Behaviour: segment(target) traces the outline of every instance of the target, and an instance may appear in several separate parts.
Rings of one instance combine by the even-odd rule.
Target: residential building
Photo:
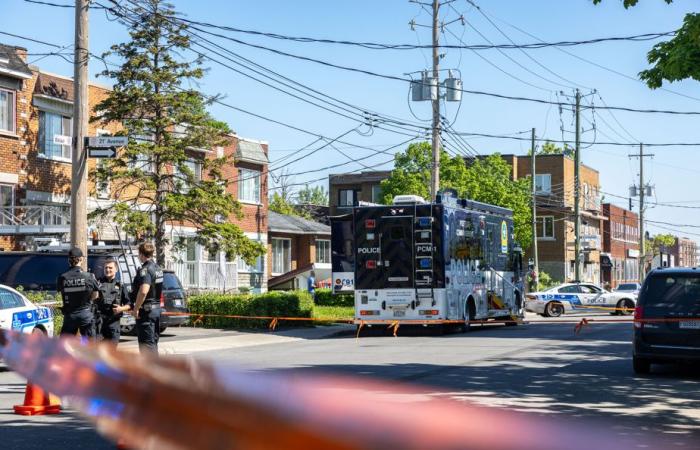
[[[350,212],[350,208],[359,204],[360,201],[374,203],[381,203],[381,181],[389,178],[392,171],[365,171],[357,173],[335,174],[329,175],[329,203],[331,215],[338,215]]]
[[[603,216],[607,218],[603,223],[603,251],[600,258],[601,270],[601,283],[612,290],[622,283],[639,282],[639,221],[636,213],[609,203],[603,203],[602,208]]]
[[[26,63],[26,49],[0,44],[0,250],[21,250],[35,248],[45,242],[68,242],[70,223],[71,147],[54,143],[54,135],[72,136],[73,83],[71,78],[48,73]],[[239,225],[246,236],[267,245],[267,143],[240,137],[233,134],[226,146],[213,149],[192,149],[188,151],[190,168],[196,177],[207,177],[202,172],[202,160],[226,155],[234,162],[222,168],[224,178],[230,181],[228,190],[241,204],[242,220],[232,214],[229,220]],[[166,226],[171,242],[182,244],[183,250],[168,249],[168,265],[175,269],[186,287],[192,289],[228,289],[249,288],[260,291],[266,288],[266,257],[262,256],[253,267],[239,261],[226,262],[224,275],[217,255],[210,255],[192,239],[197,229],[189,224],[171,223]],[[127,237],[108,216],[89,222],[89,237],[108,243]],[[116,188],[109,182],[96,184],[89,176],[88,189],[88,210],[107,205],[115,200]],[[90,83],[88,91],[89,110],[93,111],[95,106],[108,95],[110,87]],[[87,135],[112,135],[120,129],[120,123],[102,127],[90,122]],[[88,158],[88,170],[92,175],[103,160]]]
[[[268,227],[269,235],[268,258],[270,262],[268,272],[269,278],[268,283],[269,289],[306,289],[307,281],[311,271],[315,271],[316,283],[330,287],[331,269],[331,254],[330,245],[331,233],[330,226],[296,216],[280,214],[270,210]]]
[[[536,230],[538,246],[539,268],[558,281],[569,281],[575,279],[575,252],[574,179],[575,165],[573,159],[566,155],[554,154],[537,156],[535,178],[537,206],[537,223]],[[607,219],[601,214],[599,195],[600,191],[599,175],[598,171],[581,163],[580,171],[581,253],[582,251],[581,281],[600,283],[600,252],[602,248],[601,231],[601,222]],[[531,172],[531,156],[502,155],[504,159],[513,167],[513,177],[517,179],[529,176]],[[532,248],[526,250],[526,257],[532,258]]]
[[[691,239],[683,237],[676,237],[673,245],[669,248],[669,252],[673,257],[677,266],[682,267],[696,267],[697,259],[698,258],[697,243]]]

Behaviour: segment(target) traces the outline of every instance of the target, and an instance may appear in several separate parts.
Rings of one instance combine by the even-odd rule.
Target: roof
[[[73,80],[57,76],[41,72],[43,73],[39,73],[35,87],[34,94],[44,95],[68,101],[73,101]]]
[[[311,215],[312,219],[317,222],[321,223],[325,225],[330,225],[329,212],[329,206],[324,205],[304,204],[298,204],[293,207],[298,211],[303,211]]]
[[[268,159],[261,143],[242,140],[238,140],[238,144],[235,155],[235,161],[242,161],[257,164],[268,164]]]
[[[362,172],[356,173],[332,174],[329,175],[329,182],[332,184],[344,184],[368,182],[378,182],[387,179],[391,176],[391,171],[366,171]]]
[[[269,232],[278,232],[296,234],[323,234],[330,235],[331,231],[330,227],[326,225],[310,220],[305,219],[297,216],[288,215],[277,213],[273,211],[269,211],[268,228]]]
[[[18,55],[17,50],[26,51],[24,48],[17,47],[0,44],[0,73],[8,75],[13,77],[27,79],[32,77],[32,72],[24,60]]]

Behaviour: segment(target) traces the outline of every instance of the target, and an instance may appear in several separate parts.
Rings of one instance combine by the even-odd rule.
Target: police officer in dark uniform
[[[78,248],[72,248],[69,252],[69,263],[71,268],[59,276],[57,280],[57,289],[61,294],[63,302],[62,312],[64,316],[61,335],[74,335],[79,331],[81,335],[90,338],[95,338],[94,317],[92,310],[92,303],[98,296],[98,284],[94,277],[91,273],[82,270],[81,263],[84,256],[82,251]]]
[[[157,355],[160,323],[160,298],[162,290],[163,276],[162,270],[152,259],[155,249],[154,245],[148,242],[139,245],[138,256],[142,265],[137,273],[132,286],[133,313],[136,319],[136,326],[140,352],[152,352]]]
[[[121,281],[116,278],[117,268],[117,262],[114,258],[108,258],[105,262],[103,268],[104,276],[100,278],[99,292],[99,296],[96,303],[98,312],[97,322],[98,326],[97,330],[97,334],[102,336],[103,340],[109,340],[115,345],[119,344],[120,336],[120,321],[123,312],[131,309],[128,293],[126,287]]]

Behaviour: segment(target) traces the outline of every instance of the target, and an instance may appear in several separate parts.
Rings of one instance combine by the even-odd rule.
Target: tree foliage
[[[291,215],[298,216],[307,219],[312,219],[311,215],[306,211],[299,208],[295,208],[295,205],[286,199],[279,193],[275,192],[271,197],[269,203],[269,210],[276,212],[280,214]]]
[[[691,78],[700,82],[700,13],[688,13],[685,17],[683,23],[671,40],[655,44],[647,55],[648,62],[654,66],[639,73],[640,77],[650,88],[655,89],[661,87],[664,81],[672,82]],[[636,5],[639,0],[623,0],[624,7],[628,8]],[[603,0],[593,0],[594,5],[599,3]],[[663,0],[670,4],[673,0]]]
[[[671,234],[659,234],[654,236],[650,239],[645,239],[645,253],[654,256],[660,254],[664,248],[670,247],[675,244],[676,237]]]
[[[440,189],[453,188],[463,197],[512,209],[514,213],[514,223],[516,239],[523,247],[528,247],[532,241],[529,177],[516,180],[511,179],[512,169],[497,153],[484,158],[472,160],[467,164],[463,158],[458,156],[452,157],[442,150],[440,162]],[[390,204],[396,194],[414,194],[429,199],[430,171],[432,160],[431,144],[425,142],[410,144],[407,150],[396,155],[391,177],[381,182],[384,204]]]
[[[311,187],[307,186],[299,190],[297,197],[297,204],[306,204],[315,205],[328,206],[329,201],[328,197],[328,193],[323,186],[317,186]]]
[[[200,59],[186,60],[184,56],[191,45],[186,25],[171,20],[175,13],[172,7],[161,0],[140,0],[134,13],[139,20],[129,21],[130,41],[112,46],[107,55],[118,56],[122,63],[117,69],[107,68],[101,75],[111,78],[115,84],[106,98],[96,106],[93,122],[123,124],[121,134],[129,136],[129,143],[116,158],[106,161],[95,174],[96,183],[109,182],[116,201],[93,212],[92,216],[110,216],[130,234],[143,237],[152,236],[155,242],[157,260],[162,265],[165,261],[165,249],[169,243],[165,225],[184,223],[197,229],[196,240],[212,252],[225,251],[230,258],[237,255],[250,263],[265,251],[264,246],[247,238],[231,219],[241,216],[240,205],[227,190],[228,180],[222,176],[222,167],[233,162],[228,157],[204,158],[200,149],[207,149],[226,144],[230,130],[226,124],[216,120],[207,112],[208,100],[199,92],[191,88],[203,75]]]

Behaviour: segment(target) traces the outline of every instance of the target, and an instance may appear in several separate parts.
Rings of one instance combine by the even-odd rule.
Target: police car
[[[536,313],[546,317],[558,317],[565,313],[585,311],[589,312],[593,311],[606,312],[604,308],[596,309],[596,307],[613,308],[619,308],[619,310],[606,310],[612,314],[631,314],[636,306],[636,297],[628,292],[610,292],[596,285],[587,283],[566,283],[540,292],[526,293],[526,299],[525,310]]]
[[[10,329],[27,333],[35,331],[40,331],[52,337],[54,332],[53,321],[53,313],[49,308],[40,306],[33,303],[19,292],[7,286],[0,284],[0,328],[5,329]]]

